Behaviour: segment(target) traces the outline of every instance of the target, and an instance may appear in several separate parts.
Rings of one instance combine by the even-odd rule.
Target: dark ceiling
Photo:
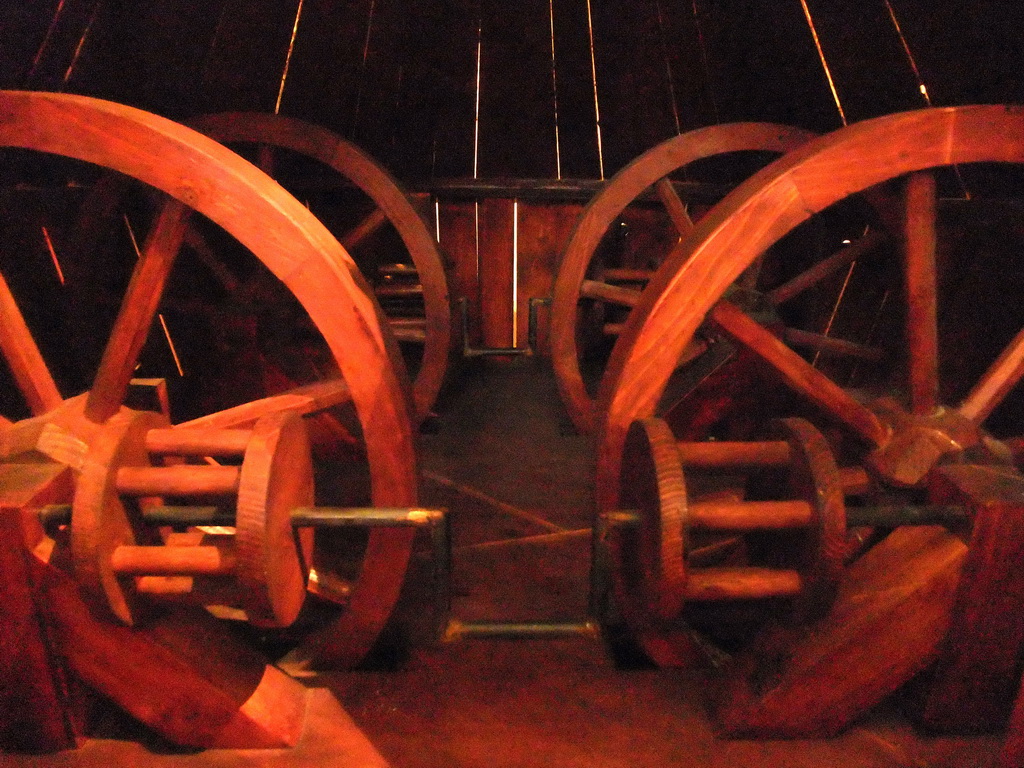
[[[825,132],[842,125],[808,21],[809,13],[847,121],[924,106],[923,82],[934,105],[1024,101],[1021,71],[1024,5],[1017,0],[730,0],[244,0],[19,0],[0,7],[0,69],[3,87],[74,92],[125,102],[177,119],[222,110],[275,110],[322,124],[357,142],[409,183],[444,177],[596,178],[609,175],[644,150],[682,130],[731,120],[773,120]],[[600,158],[595,110],[595,78],[600,121]]]

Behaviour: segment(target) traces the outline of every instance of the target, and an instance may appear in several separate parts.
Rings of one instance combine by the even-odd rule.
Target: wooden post
[[[737,658],[729,673],[716,713],[721,732],[728,737],[809,738],[835,735],[934,661],[946,633],[966,548],[960,539],[941,528],[900,528],[850,567],[832,609],[821,621],[809,627],[765,633]]]
[[[57,464],[2,464],[0,468],[0,589],[3,595],[3,610],[0,622],[0,751],[50,752],[74,747],[77,726],[60,658],[54,654],[34,587],[30,563],[33,556],[26,545],[35,535],[27,532],[22,518],[25,507],[54,501],[70,492],[69,470]]]
[[[974,465],[951,465],[938,470],[930,492],[934,503],[960,504],[973,511],[975,519],[969,549],[952,614],[951,627],[934,670],[925,680],[926,691],[918,714],[923,725],[933,730],[949,732],[986,731],[1000,728],[1009,716],[1018,687],[1020,657],[1024,643],[1024,554],[1024,477],[1005,467]]]
[[[512,347],[514,342],[512,313],[515,277],[513,267],[514,260],[513,256],[514,202],[508,199],[488,199],[480,202],[479,239],[479,252],[482,340],[485,347],[496,348]]]

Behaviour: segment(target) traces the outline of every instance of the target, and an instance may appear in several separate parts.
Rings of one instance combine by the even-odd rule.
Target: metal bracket
[[[524,347],[472,347],[469,342],[468,303],[467,297],[460,297],[458,301],[461,321],[463,344],[463,356],[467,358],[493,356],[529,356],[535,354],[537,344],[538,306],[549,306],[552,301],[551,297],[533,297],[529,299],[528,330],[528,345]]]

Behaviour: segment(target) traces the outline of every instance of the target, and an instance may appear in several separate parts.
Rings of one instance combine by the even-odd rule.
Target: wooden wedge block
[[[822,620],[809,627],[780,629],[766,633],[734,660],[716,708],[718,727],[725,737],[807,738],[834,736],[934,661],[949,627],[954,600],[967,547],[959,538],[940,527],[900,528],[854,563],[848,570],[833,608]]]
[[[72,578],[57,568],[37,561],[33,563],[40,605],[44,606],[49,622],[55,629],[55,647],[70,668],[81,680],[146,725],[176,744],[207,748],[282,748],[294,746],[301,736],[305,718],[307,689],[246,647],[201,609],[170,611],[146,628],[131,628],[98,619],[82,599]]]
[[[963,505],[973,512],[974,524],[967,557],[951,616],[951,625],[935,666],[919,682],[923,691],[915,717],[930,731],[958,733],[996,730],[1007,722],[1018,689],[1019,667],[1024,641],[1024,477],[1005,467],[977,465],[952,465],[938,470],[930,491],[934,503]]]

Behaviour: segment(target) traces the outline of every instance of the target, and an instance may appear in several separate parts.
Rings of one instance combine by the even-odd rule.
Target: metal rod
[[[958,525],[971,522],[973,518],[967,508],[953,505],[880,505],[876,506],[847,506],[846,511],[846,522],[848,527],[871,527],[892,528],[904,526],[948,525]],[[629,528],[639,526],[641,519],[640,514],[632,510],[617,510],[600,515],[599,520],[608,528]]]
[[[294,509],[291,514],[292,527],[336,528],[341,527],[413,527],[436,526],[446,521],[445,511],[438,509],[404,508],[353,508],[308,507]],[[142,509],[142,519],[151,525],[192,526],[232,526],[235,521],[235,513],[220,506],[153,506]],[[37,511],[39,521],[47,530],[71,523],[72,508],[70,504],[44,506]]]
[[[596,638],[600,633],[597,621],[568,622],[464,622],[453,618],[448,624],[443,638],[446,643],[466,639],[493,638],[522,639],[527,638],[572,637],[577,636]]]

